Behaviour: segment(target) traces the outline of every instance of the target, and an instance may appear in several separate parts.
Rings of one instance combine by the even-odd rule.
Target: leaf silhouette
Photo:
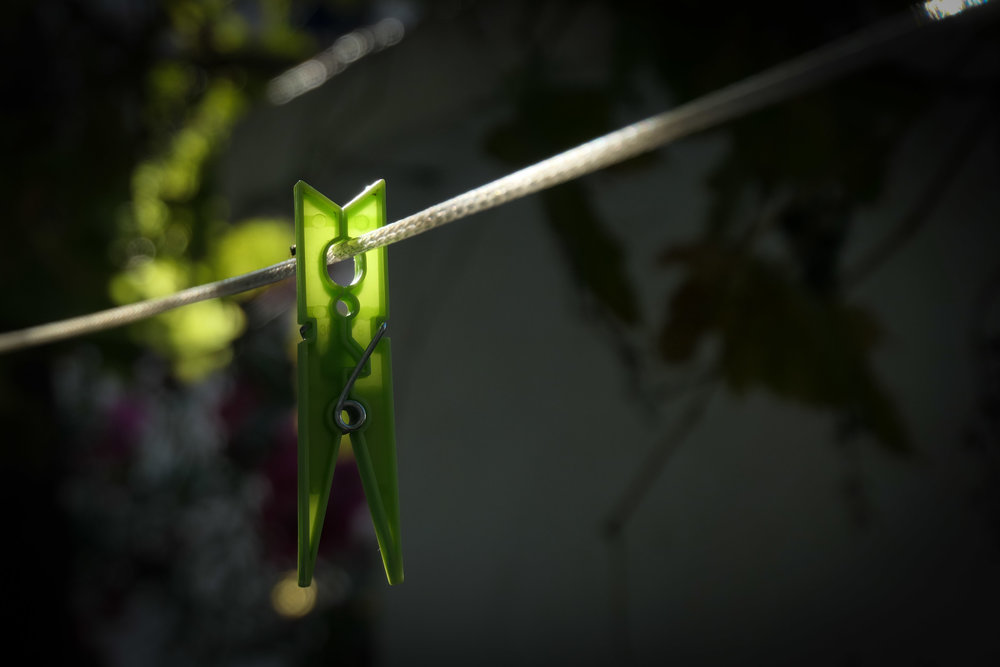
[[[585,186],[578,180],[542,192],[541,199],[549,227],[557,239],[575,280],[612,318],[625,325],[636,325],[641,318],[635,289],[627,272],[625,251],[619,239],[613,235],[590,200]],[[537,80],[537,74],[528,74],[515,117],[493,129],[487,136],[486,147],[488,153],[507,163],[518,166],[538,160],[612,129],[610,98],[603,89],[543,86]]]
[[[639,308],[633,287],[626,271],[626,256],[620,243],[605,227],[590,202],[584,189],[579,183],[573,182],[543,192],[542,200],[548,223],[560,242],[572,272],[578,282],[620,321],[632,325],[639,322]]]
[[[671,296],[668,306],[668,319],[658,338],[661,356],[671,364],[689,360],[700,341],[712,335],[720,341],[719,368],[728,388],[739,394],[758,387],[784,399],[833,410],[856,421],[885,447],[896,452],[909,451],[908,439],[894,405],[870,369],[868,356],[879,337],[876,323],[866,310],[817,294],[791,279],[777,264],[710,242],[672,248],[660,257],[667,266],[683,266],[688,276]]]

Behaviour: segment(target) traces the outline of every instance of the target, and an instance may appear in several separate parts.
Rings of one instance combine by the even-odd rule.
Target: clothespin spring
[[[344,387],[334,407],[334,421],[344,434],[355,432],[363,426],[367,417],[365,409],[358,401],[347,398],[357,378],[374,351],[378,343],[386,333],[388,324],[385,320],[378,328],[375,334],[365,350]],[[345,412],[349,415],[350,423],[345,423],[342,416]]]

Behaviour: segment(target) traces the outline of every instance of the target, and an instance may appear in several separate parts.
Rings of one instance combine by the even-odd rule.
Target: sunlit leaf
[[[293,229],[287,220],[255,219],[232,226],[216,243],[212,261],[214,271],[220,277],[227,277],[242,274],[274,264],[289,258],[289,247],[294,238]],[[239,295],[242,299],[250,298],[256,291]]]
[[[186,287],[188,282],[188,270],[178,262],[159,259],[151,259],[137,264],[112,278],[109,290],[112,297],[116,303],[123,304],[167,295]]]

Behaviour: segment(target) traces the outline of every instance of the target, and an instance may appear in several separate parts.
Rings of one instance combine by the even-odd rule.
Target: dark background
[[[287,283],[233,300],[203,304],[142,324],[0,357],[6,651],[79,664],[674,664],[990,665],[997,661],[1000,389],[1000,138],[996,100],[1000,56],[995,7],[933,30],[861,73],[616,167],[391,247],[389,254],[406,583],[386,587],[353,463],[339,464],[326,525],[315,606],[302,617],[283,617],[272,593],[295,564],[294,287]],[[384,177],[393,220],[615,128],[702,95],[899,12],[921,13],[906,3],[788,4],[733,11],[711,3],[672,3],[669,11],[631,2],[260,2],[19,2],[4,11],[3,178],[0,331],[17,329],[245,272],[284,259],[291,239],[291,187],[300,177],[343,204],[368,183]],[[275,77],[326,50],[328,82],[288,99],[275,95]]]

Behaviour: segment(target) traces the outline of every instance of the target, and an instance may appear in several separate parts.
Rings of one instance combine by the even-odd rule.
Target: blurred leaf
[[[226,300],[213,300],[195,303],[164,314],[158,317],[165,330],[163,338],[152,338],[161,343],[158,350],[173,360],[175,374],[183,381],[196,381],[227,365],[232,359],[231,343],[244,331],[246,322],[243,311],[238,305]]]
[[[225,53],[236,51],[246,44],[249,34],[249,27],[247,21],[241,15],[234,11],[229,11],[222,14],[214,24],[212,32],[213,45],[218,52]]]
[[[774,191],[814,192],[829,188],[833,183],[855,207],[875,200],[883,190],[883,182],[893,150],[921,106],[920,99],[887,70],[875,70],[773,108],[752,114],[729,124],[726,129],[732,138],[729,152],[708,177],[713,196],[708,219],[709,230],[717,233],[731,224],[740,209],[742,192],[753,192],[765,197]]]
[[[288,248],[294,240],[294,232],[288,220],[255,219],[242,222],[227,229],[216,243],[213,254],[212,265],[214,272],[219,279],[234,276],[256,270],[289,258]],[[260,292],[256,290],[236,296],[241,300],[245,300]]]
[[[263,48],[274,55],[295,58],[301,58],[310,50],[315,48],[312,38],[307,34],[293,27],[296,22],[292,15],[292,0],[259,0],[259,8],[261,17],[260,36],[260,41]]]
[[[630,325],[638,323],[640,316],[637,300],[627,272],[627,259],[621,244],[602,224],[581,185],[575,181],[542,192],[542,201],[549,225],[560,240],[573,274],[579,283],[619,320]]]
[[[672,364],[691,360],[698,344],[713,324],[714,311],[710,286],[703,281],[687,280],[672,295],[669,307],[671,318],[669,325],[662,332],[660,338],[660,352],[664,359]]]
[[[837,300],[839,263],[854,211],[881,194],[890,156],[915,116],[929,99],[926,91],[887,66],[869,69],[820,90],[736,120],[717,130],[729,138],[727,150],[708,176],[709,202],[703,243],[669,248],[661,258],[666,265],[685,269],[685,278],[668,299],[669,318],[659,336],[659,355],[669,363],[691,362],[705,341],[718,342],[720,371],[729,387],[737,392],[758,388],[788,399],[831,409],[861,425],[887,447],[902,452],[908,441],[892,403],[870,372],[868,356],[878,331],[870,314]],[[652,69],[679,105],[818,47],[899,10],[898,2],[850,3],[836,22],[807,5],[785,6],[778,12],[722,12],[714,5],[685,0],[674,9],[686,19],[657,21],[643,4],[624,0],[611,6],[617,26],[614,45],[614,84],[626,97],[638,90],[636,70]],[[777,231],[789,261],[783,266],[753,257],[751,241],[765,228]],[[712,26],[713,49],[704,48],[703,31],[691,27]]]
[[[163,151],[137,164],[132,175],[132,202],[127,212],[119,217],[118,259],[127,267],[110,279],[108,292],[119,305],[161,296],[204,282],[265,266],[285,257],[289,233],[277,234],[273,223],[259,220],[246,227],[231,228],[220,241],[214,230],[227,228],[219,222],[208,189],[202,185],[212,159],[217,155],[244,107],[244,95],[236,85],[225,77],[211,81],[192,109],[185,113],[184,124],[165,139]],[[226,364],[231,357],[229,346],[245,329],[243,313],[233,302],[222,301],[192,306],[158,316],[150,322],[130,326],[129,336],[152,347],[172,361],[177,378],[193,381]],[[150,72],[151,87],[155,90],[165,89],[165,95],[184,95],[191,84],[188,69],[166,63]],[[201,12],[178,5],[179,12]],[[269,252],[261,248],[266,243],[276,244]],[[216,268],[204,261],[210,257]],[[232,268],[247,268],[228,273]]]
[[[739,220],[748,196],[765,199],[777,190],[814,190],[836,182],[856,205],[874,200],[882,190],[887,163],[895,145],[928,100],[927,87],[887,65],[871,68],[809,94],[741,118],[720,128],[731,140],[725,156],[708,177],[712,195],[706,223],[710,233],[722,233]],[[631,0],[621,0],[609,6],[616,22],[613,78],[616,90],[624,97],[635,96],[639,79],[635,71],[653,70],[678,105],[817,48],[905,8],[906,4],[891,0],[846,3],[835,20],[805,3],[786,4],[771,12],[727,12],[713,4],[686,0],[673,4],[672,14],[684,20],[662,20],[653,6]],[[712,49],[705,49],[704,30],[711,26]]]
[[[241,308],[230,300],[212,300],[195,303],[160,315],[130,327],[130,335],[171,360],[177,378],[187,381],[195,381],[227,364],[232,356],[229,346],[245,330],[245,317]],[[137,264],[112,278],[110,286],[111,297],[118,303],[122,304],[167,295],[195,284],[202,271],[185,263],[167,259],[152,259]]]
[[[506,162],[513,163],[532,162],[608,131],[611,127],[611,108],[609,98],[602,90],[594,88],[575,88],[546,85],[539,81],[537,73],[530,72],[525,74],[524,88],[519,98],[515,117],[511,121],[496,128],[487,136],[486,152]]]
[[[151,259],[147,261],[137,263],[112,278],[109,289],[112,298],[116,303],[123,304],[140,300],[164,296],[184,288],[188,282],[188,269],[176,261]]]
[[[758,387],[786,399],[830,409],[855,419],[884,446],[900,453],[908,449],[907,437],[894,406],[871,373],[867,356],[879,336],[877,326],[867,311],[820,296],[792,281],[777,265],[711,242],[672,248],[660,258],[665,265],[682,265],[688,275],[669,300],[669,319],[658,337],[661,356],[671,364],[689,360],[698,344],[712,335],[720,340],[720,370],[727,385],[738,394]]]
[[[537,72],[530,69],[524,76],[522,95],[514,119],[493,129],[487,136],[486,149],[488,153],[509,164],[519,166],[541,159],[612,129],[611,99],[605,90],[594,88],[577,88],[542,85]],[[577,283],[617,320],[628,325],[637,324],[641,318],[634,287],[628,274],[625,252],[621,242],[611,233],[590,201],[584,185],[578,180],[542,192],[541,197],[548,224],[555,234]]]

